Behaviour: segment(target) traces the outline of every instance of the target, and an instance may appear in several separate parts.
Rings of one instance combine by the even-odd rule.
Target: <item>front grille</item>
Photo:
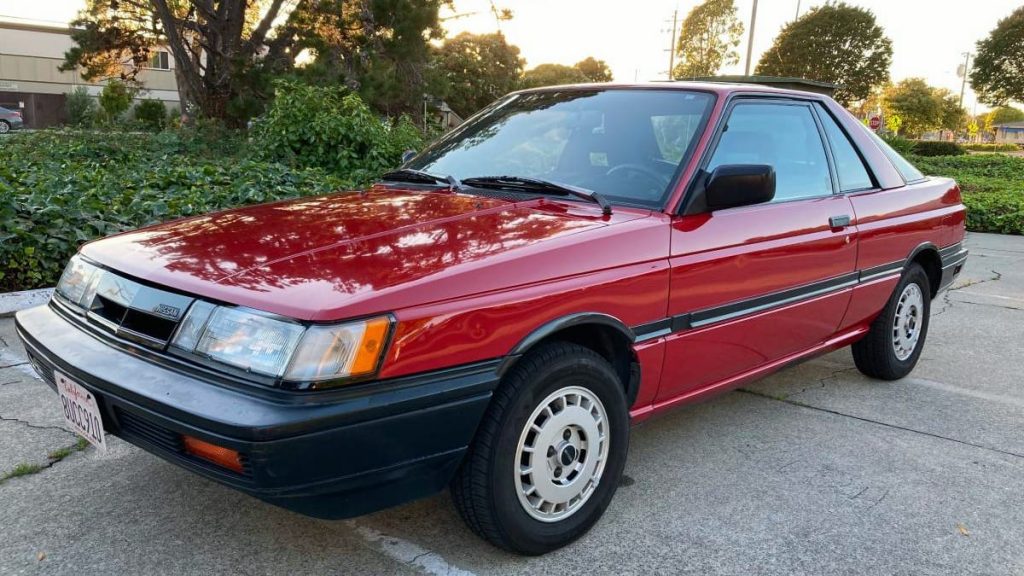
[[[176,453],[182,453],[184,448],[181,435],[156,424],[145,420],[131,413],[116,407],[115,412],[119,423],[121,432],[127,436],[134,436],[158,447]]]
[[[192,302],[193,298],[144,285],[107,270],[100,270],[101,276],[95,280],[95,292],[85,306],[90,323],[102,330],[146,346],[158,349],[164,349],[172,337],[179,322]]]

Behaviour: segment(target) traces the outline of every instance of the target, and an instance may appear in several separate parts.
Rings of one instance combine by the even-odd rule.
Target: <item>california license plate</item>
[[[106,451],[106,445],[102,417],[94,394],[62,373],[56,371],[54,372],[57,389],[62,406],[65,420],[69,427],[92,444],[102,451]]]

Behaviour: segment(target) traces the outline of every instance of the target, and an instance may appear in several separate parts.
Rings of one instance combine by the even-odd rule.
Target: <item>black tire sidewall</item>
[[[621,384],[609,365],[588,356],[567,356],[561,358],[542,372],[531,374],[533,381],[523,387],[504,416],[496,444],[491,470],[494,510],[507,539],[518,549],[527,554],[541,554],[569,543],[583,534],[600,518],[618,487],[628,451],[629,425],[628,410]],[[528,419],[541,401],[557,390],[568,386],[578,386],[588,389],[596,395],[604,406],[609,422],[609,454],[602,477],[595,491],[579,510],[564,520],[549,523],[536,520],[523,509],[519,500],[513,473],[520,435]]]
[[[888,360],[896,372],[907,374],[914,368],[923,350],[928,333],[930,321],[931,298],[930,287],[927,275],[920,266],[915,265],[908,269],[893,293],[892,299],[885,313],[884,319],[888,337]],[[916,283],[921,291],[923,304],[921,332],[913,352],[904,361],[898,358],[892,342],[892,329],[900,297],[906,287],[912,283]]]

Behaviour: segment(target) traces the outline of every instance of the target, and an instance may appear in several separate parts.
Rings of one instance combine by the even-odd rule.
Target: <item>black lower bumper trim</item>
[[[343,393],[283,393],[278,401],[201,381],[112,347],[74,326],[47,306],[18,313],[16,327],[34,366],[52,387],[54,370],[60,371],[95,393],[107,431],[180,466],[274,504],[323,519],[352,517],[437,492],[450,481],[477,428],[498,380],[498,360],[421,375],[359,386]],[[184,454],[181,439],[183,433],[238,451],[244,465],[240,474]]]

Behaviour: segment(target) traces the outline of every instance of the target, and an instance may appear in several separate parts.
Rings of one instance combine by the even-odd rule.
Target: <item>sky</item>
[[[497,6],[513,10],[513,19],[499,24],[508,41],[519,46],[528,68],[550,62],[570,65],[590,55],[608,62],[617,81],[665,79],[668,66],[673,11],[678,11],[679,25],[698,0],[496,0]],[[955,71],[964,59],[963,52],[974,50],[975,41],[984,38],[1000,20],[1022,4],[1022,0],[975,0],[968,2],[945,0],[846,0],[852,4],[871,9],[893,43],[892,80],[921,76],[930,84],[959,93],[962,84]],[[795,18],[798,6],[801,14],[826,0],[759,0],[753,47],[753,64],[768,47],[783,25]],[[54,22],[68,22],[84,4],[84,0],[0,0],[0,16]],[[446,30],[452,35],[462,31],[494,32],[498,25],[490,11],[490,0],[454,0],[455,9],[444,12]],[[752,0],[735,0],[745,31],[739,63],[722,70],[722,74],[743,74]],[[964,104],[972,112],[975,99],[968,84]],[[979,104],[978,111],[987,109]]]

